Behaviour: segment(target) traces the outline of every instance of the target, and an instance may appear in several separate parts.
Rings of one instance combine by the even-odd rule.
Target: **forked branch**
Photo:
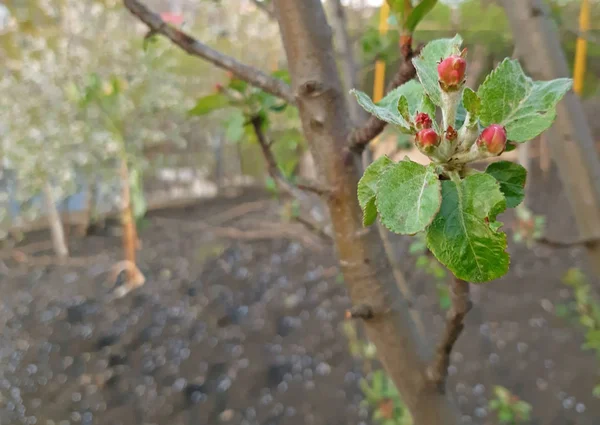
[[[291,104],[295,104],[295,99],[289,86],[283,81],[273,77],[257,69],[242,63],[231,57],[223,54],[202,43],[184,32],[168,24],[157,14],[153,12],[137,0],[124,0],[124,4],[130,12],[148,26],[151,32],[163,35],[189,54],[195,56],[202,58],[210,62],[219,67],[230,71],[239,78],[267,92],[283,99]]]
[[[451,298],[452,306],[447,316],[446,325],[441,341],[437,347],[433,364],[428,368],[428,377],[432,383],[438,387],[440,391],[444,391],[448,368],[450,363],[450,355],[452,350],[464,327],[464,320],[466,315],[472,307],[472,303],[469,294],[469,283],[454,277],[451,284]]]

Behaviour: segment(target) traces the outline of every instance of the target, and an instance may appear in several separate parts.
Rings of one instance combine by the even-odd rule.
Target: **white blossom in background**
[[[44,183],[51,182],[54,199],[58,202],[76,191],[81,176],[101,182],[99,198],[112,198],[113,205],[119,189],[115,182],[115,162],[125,147],[130,159],[140,159],[143,146],[164,142],[185,143],[180,133],[185,127],[175,119],[164,120],[166,112],[184,119],[185,79],[172,72],[177,65],[176,57],[163,55],[169,46],[166,42],[152,47],[148,55],[143,51],[139,35],[129,33],[125,20],[127,16],[121,8],[107,8],[98,1],[64,1],[60,10],[56,7],[59,2],[40,2],[40,7],[48,16],[61,16],[59,25],[31,34],[15,31],[13,35],[19,50],[19,57],[10,61],[9,68],[0,74],[0,115],[2,166],[18,181],[16,195],[22,207],[27,207],[29,200],[40,194]],[[77,99],[80,90],[94,73],[104,80],[114,76],[125,82],[126,87],[114,111],[95,109],[83,111]],[[6,227],[9,196],[4,191],[0,200],[0,228]],[[41,211],[41,202],[37,201],[24,210],[25,219],[34,219]],[[121,135],[106,125],[106,112],[121,120]]]

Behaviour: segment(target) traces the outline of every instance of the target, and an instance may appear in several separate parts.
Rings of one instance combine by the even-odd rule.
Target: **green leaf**
[[[354,89],[350,92],[355,95],[359,104],[368,112],[386,122],[397,126],[405,132],[409,132],[411,128],[411,123],[401,114],[406,112],[406,105],[408,106],[408,112],[411,117],[417,112],[427,112],[433,117],[435,113],[435,107],[424,93],[423,88],[417,81],[412,80],[389,92],[379,103],[374,103],[366,93]],[[401,98],[406,98],[406,104]],[[402,113],[398,110],[402,108]]]
[[[481,173],[469,176],[460,182],[446,181],[442,182],[442,203],[440,211],[427,231],[427,242],[430,250],[440,262],[446,266],[457,278],[474,283],[482,283],[501,277],[509,270],[509,256],[506,250],[506,235],[489,226],[495,221],[495,216],[506,208],[506,202],[497,181],[489,174]]]
[[[393,232],[401,234],[415,234],[425,229],[433,220],[440,208],[441,202],[440,192],[441,186],[433,165],[426,166],[410,161],[403,161],[386,168],[379,178],[376,200],[377,211],[381,217],[381,221],[384,226]]]
[[[409,31],[409,32],[413,32],[419,23],[433,8],[437,4],[437,0],[422,0],[413,10],[408,17],[405,24],[405,29]]]
[[[509,161],[499,161],[491,164],[487,167],[486,172],[494,177],[499,182],[501,191],[506,199],[506,206],[509,208],[514,208],[520,204],[523,200],[525,195],[525,190],[524,190],[527,174],[526,169],[520,165]]]
[[[463,92],[463,98],[462,96],[463,105],[466,111],[475,119],[478,117],[481,105],[481,101],[477,94],[470,88],[466,87]]]
[[[423,112],[428,114],[435,123],[436,108],[435,104],[434,104],[429,96],[423,91],[422,93],[421,100],[420,104],[416,107],[416,112]],[[422,90],[422,85],[421,88]]]
[[[377,210],[375,204],[375,199],[378,188],[378,180],[382,172],[388,167],[393,164],[393,161],[386,156],[382,156],[373,162],[368,166],[359,182],[357,191],[359,203],[363,211],[363,222],[364,226],[368,226],[374,223],[377,216]]]
[[[286,83],[291,85],[291,78],[288,70],[282,69],[284,70],[278,70],[274,71],[271,75],[276,78],[280,79]]]
[[[398,110],[398,105],[401,95],[398,91],[402,88],[401,87],[391,92],[378,103],[374,103],[370,97],[365,93],[354,89],[350,92],[355,95],[360,106],[368,112],[385,122],[395,125],[407,130],[410,128],[410,124],[401,116]]]
[[[441,89],[438,82],[437,65],[441,60],[451,55],[460,53],[460,49],[463,39],[458,35],[451,39],[447,38],[432,41],[425,46],[419,56],[412,59],[414,65],[417,72],[418,77],[422,84],[425,91],[429,96],[434,105],[441,106]]]
[[[225,107],[229,106],[229,99],[226,95],[219,93],[215,93],[200,98],[192,109],[188,111],[188,115],[199,116],[204,115],[212,112],[216,110],[225,108]]]
[[[409,106],[408,101],[405,96],[401,96],[398,103],[398,110],[400,114],[406,121],[410,123],[411,119],[409,110]]]
[[[484,126],[495,123],[505,125],[507,132],[507,139],[516,142],[524,142],[530,140],[549,128],[552,124],[556,116],[556,106],[572,85],[572,80],[568,78],[561,78],[549,81],[534,81],[526,75],[517,60],[505,59],[486,79],[483,84],[479,87],[478,94],[482,101],[480,119]]]
[[[236,110],[226,121],[226,131],[225,136],[228,141],[232,143],[237,143],[243,137],[244,133],[244,129],[246,121],[244,114],[240,111]]]

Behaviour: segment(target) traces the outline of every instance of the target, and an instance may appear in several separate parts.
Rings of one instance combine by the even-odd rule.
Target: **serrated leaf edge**
[[[437,209],[427,224],[420,230],[416,232],[412,233],[401,233],[404,235],[413,236],[427,229],[431,224],[437,216],[440,210],[442,202],[441,187],[441,183],[438,178],[437,183],[437,192],[439,201]],[[377,213],[380,222],[386,229],[395,234],[400,234],[391,229],[381,218],[381,214],[379,210],[379,206],[378,199],[379,192],[377,192],[375,196],[375,204],[377,209]],[[422,166],[427,169],[433,169],[433,173],[435,174],[435,167],[431,164],[425,166],[409,159],[406,160],[409,157],[405,157],[405,160],[399,162],[394,164],[397,165],[403,162],[411,162]],[[378,180],[378,186],[379,188],[380,181],[383,177],[392,167],[388,167],[384,172],[380,173]]]

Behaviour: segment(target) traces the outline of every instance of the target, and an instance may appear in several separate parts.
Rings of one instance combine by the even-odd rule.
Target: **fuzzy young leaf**
[[[411,128],[411,124],[407,118],[402,115],[407,113],[412,117],[418,112],[425,112],[434,117],[435,108],[431,101],[425,94],[421,85],[417,81],[411,80],[388,93],[381,101],[374,103],[370,97],[365,93],[355,89],[351,90],[361,107],[371,114],[388,123],[398,126],[403,132],[409,132]]]
[[[382,156],[373,162],[368,166],[359,182],[357,191],[359,203],[363,211],[363,222],[364,226],[368,226],[374,223],[377,216],[377,210],[375,204],[375,200],[378,188],[378,180],[380,176],[387,168],[393,164],[393,161],[386,156]]]
[[[388,167],[379,178],[376,202],[377,210],[381,218],[383,225],[393,232],[401,234],[415,234],[425,229],[432,221],[439,210],[441,203],[441,186],[433,165],[425,166],[406,160]]]
[[[219,93],[215,93],[199,98],[195,106],[188,113],[191,115],[198,116],[207,114],[219,109],[222,109],[229,106],[229,100],[227,96],[223,94]]]
[[[441,89],[438,82],[437,64],[443,59],[451,55],[460,53],[460,49],[462,42],[462,38],[458,35],[451,39],[447,38],[432,41],[425,46],[419,56],[412,59],[414,65],[417,72],[418,77],[422,84],[425,91],[436,106],[441,106]]]
[[[466,87],[463,92],[462,102],[465,109],[470,115],[473,120],[477,119],[481,106],[481,100],[475,92],[471,88]]]
[[[524,142],[536,137],[551,126],[556,116],[555,106],[572,86],[572,80],[568,78],[561,78],[549,81],[534,81],[526,75],[517,60],[505,59],[486,79],[477,92],[481,100],[480,120],[484,126],[491,124],[500,124],[506,127],[508,139],[515,142]]]
[[[398,111],[403,118],[408,122],[412,121],[411,120],[408,101],[405,96],[401,96],[398,103]]]
[[[491,164],[487,167],[486,172],[494,177],[499,182],[501,191],[504,195],[506,199],[506,204],[508,208],[515,208],[523,201],[525,194],[525,190],[524,190],[527,174],[526,169],[520,165],[509,161],[500,161]]]
[[[496,226],[491,226],[496,216],[506,208],[506,202],[497,181],[490,175],[482,173],[468,176],[458,184],[453,181],[443,181],[442,186],[442,204],[439,213],[427,230],[427,241],[428,247],[438,260],[448,268],[457,278],[474,283],[482,283],[496,279],[504,275],[508,270],[510,260],[508,254],[505,250],[507,246],[505,233],[497,231]]]
[[[428,114],[435,124],[436,107],[431,100],[427,94],[423,90],[420,101],[415,107],[411,108],[413,115],[419,112],[422,112]],[[415,82],[416,84],[420,84]]]

